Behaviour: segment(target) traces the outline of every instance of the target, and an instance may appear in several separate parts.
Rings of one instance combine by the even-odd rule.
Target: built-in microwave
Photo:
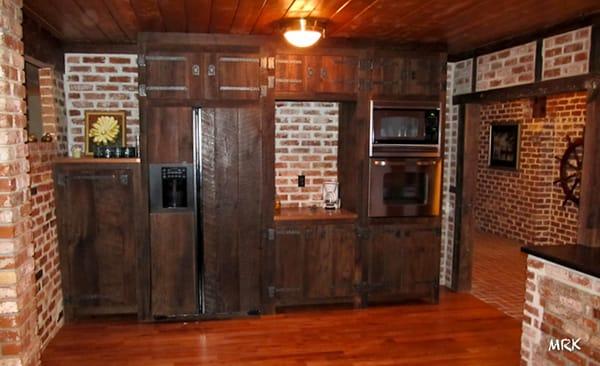
[[[426,101],[422,102],[393,102],[371,101],[370,136],[370,157],[377,157],[425,156],[436,157],[440,156],[440,113],[439,102]]]
[[[368,217],[405,217],[428,216],[439,216],[440,212],[441,186],[441,158],[402,158],[370,158],[369,174]]]

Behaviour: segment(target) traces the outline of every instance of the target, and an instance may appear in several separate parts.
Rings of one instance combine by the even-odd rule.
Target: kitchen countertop
[[[553,245],[551,246],[526,246],[521,248],[522,252],[541,258],[560,265],[595,277],[600,278],[600,247],[591,247],[580,245]]]
[[[274,219],[275,222],[314,221],[328,221],[341,220],[352,221],[357,219],[358,215],[355,213],[344,209],[332,210],[327,210],[323,208],[315,208],[303,207],[301,208],[282,208],[276,212]]]
[[[65,157],[61,157],[53,160],[53,164],[71,164],[75,163],[84,164],[123,164],[140,163],[142,159],[138,158],[99,158],[85,157],[79,158]]]

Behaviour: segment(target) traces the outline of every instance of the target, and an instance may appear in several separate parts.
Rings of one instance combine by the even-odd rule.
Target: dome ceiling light
[[[325,36],[325,30],[323,22],[316,19],[304,18],[293,18],[284,20],[282,28],[283,34],[287,42],[296,47],[303,48],[312,46]]]

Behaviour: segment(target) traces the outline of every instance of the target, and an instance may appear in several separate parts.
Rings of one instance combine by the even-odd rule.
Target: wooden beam
[[[600,82],[588,92],[588,96],[584,143],[584,152],[580,203],[579,210],[579,219],[578,242],[580,244],[593,247],[600,247],[600,193],[600,166],[598,163],[600,156]]]
[[[467,52],[452,54],[448,56],[449,62],[455,62],[474,57],[491,53],[505,49],[535,41],[584,27],[592,25],[596,26],[600,24],[600,12],[590,14],[566,21],[544,29],[513,37],[506,39],[500,40]]]
[[[452,289],[456,291],[469,291],[471,287],[473,236],[476,225],[475,221],[474,202],[476,193],[479,139],[479,133],[481,121],[480,111],[481,107],[479,104],[460,105],[459,118],[458,157],[455,211],[455,225],[453,259]]]
[[[136,43],[66,43],[64,46],[64,52],[67,53],[129,53],[133,54],[137,53],[138,49]]]
[[[589,89],[592,84],[600,82],[600,74],[587,74],[576,76],[537,82],[529,84],[485,91],[455,96],[452,101],[455,105],[471,103],[482,103],[502,101],[536,97],[540,96],[570,92],[584,91]]]

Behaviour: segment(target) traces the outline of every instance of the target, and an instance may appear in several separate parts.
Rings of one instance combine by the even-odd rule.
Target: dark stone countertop
[[[559,245],[545,246],[525,246],[521,248],[522,252],[535,256],[571,269],[599,278],[600,278],[600,247],[591,247],[580,245]]]

